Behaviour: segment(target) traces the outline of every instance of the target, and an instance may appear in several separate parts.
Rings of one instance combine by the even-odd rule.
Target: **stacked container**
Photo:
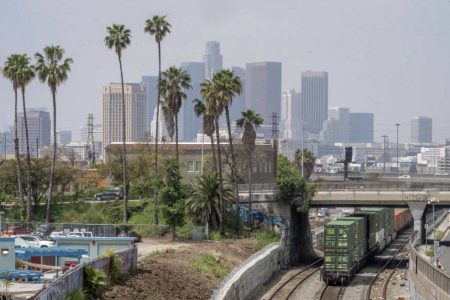
[[[364,257],[368,250],[367,240],[366,235],[367,237],[367,219],[363,217],[342,217],[344,218],[340,218],[337,220],[348,221],[354,221],[356,222],[355,239],[355,243],[354,258],[355,262],[359,261]]]
[[[382,251],[385,248],[387,235],[385,228],[385,216],[386,218],[385,208],[362,208],[361,211],[366,212],[372,212],[375,214],[376,222],[376,240],[378,247],[378,251]]]
[[[346,273],[353,268],[355,261],[355,245],[356,247],[355,236],[359,234],[354,232],[358,231],[357,227],[357,222],[353,220],[334,220],[325,225],[324,242],[324,252],[325,257],[324,261],[325,271],[333,273]]]

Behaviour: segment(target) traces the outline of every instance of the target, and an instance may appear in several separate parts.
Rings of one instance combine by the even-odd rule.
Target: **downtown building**
[[[223,57],[220,53],[220,43],[216,41],[207,41],[205,45],[205,52],[202,59],[204,64],[204,78],[211,80],[214,74],[223,69]]]
[[[295,89],[293,89],[283,93],[281,99],[281,115],[280,124],[281,132],[280,137],[287,139],[302,139],[302,131],[301,108],[301,94],[296,92]]]
[[[266,138],[272,137],[272,119],[275,114],[278,120],[281,115],[281,92],[282,64],[279,62],[258,62],[254,63],[246,63],[245,84],[245,104],[246,109],[250,109],[260,114],[264,120],[263,124],[257,132],[263,132]]]
[[[346,143],[350,142],[350,113],[348,108],[338,107],[332,107],[328,109],[328,119],[324,123],[322,127],[320,134],[320,139],[324,144],[329,145],[333,145],[336,143]]]
[[[147,130],[150,131],[151,125],[151,123],[153,119],[154,112],[156,108],[158,92],[158,76],[142,76],[140,84],[145,87],[146,87],[147,95]]]
[[[374,113],[350,113],[350,141],[354,143],[370,143],[374,141]]]
[[[322,129],[324,123],[328,118],[328,72],[319,72],[307,71],[301,74],[302,111],[301,115],[307,132],[310,137],[318,137]]]
[[[35,157],[39,155],[39,151],[43,148],[50,146],[51,142],[51,126],[50,113],[44,109],[36,108],[35,109],[31,108],[32,109],[27,110],[27,115],[28,133],[30,152],[31,156]],[[26,153],[26,137],[25,120],[23,112],[18,112],[18,129],[19,151],[21,153]]]
[[[415,116],[411,121],[411,142],[414,143],[421,144],[428,143],[432,143],[432,118],[431,118],[424,116]]]
[[[147,91],[145,86],[135,83],[124,83],[125,95],[125,101],[126,123],[125,127],[126,135],[126,142],[136,142],[145,138],[147,123]],[[102,152],[104,152],[104,148],[114,142],[122,142],[123,138],[122,133],[122,91],[120,83],[112,83],[103,87],[103,145]]]

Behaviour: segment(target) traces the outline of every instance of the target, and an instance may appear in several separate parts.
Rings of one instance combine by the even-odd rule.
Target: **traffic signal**
[[[346,162],[350,163],[352,160],[352,147],[345,147],[345,162]]]

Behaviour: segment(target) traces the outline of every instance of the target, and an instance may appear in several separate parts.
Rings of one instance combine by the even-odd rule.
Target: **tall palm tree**
[[[242,85],[240,78],[234,74],[231,70],[224,69],[217,73],[213,77],[213,82],[218,86],[219,100],[224,108],[225,112],[228,132],[229,147],[230,147],[232,161],[231,170],[234,191],[235,197],[237,214],[236,215],[236,231],[238,235],[240,231],[239,196],[235,154],[232,137],[231,130],[231,124],[229,110],[229,105],[232,105],[233,98],[236,94],[240,94]]]
[[[161,104],[161,109],[163,113],[165,123],[167,131],[172,143],[175,132],[175,120],[171,107],[169,106],[169,102],[165,101],[161,101],[160,106]]]
[[[176,152],[176,160],[179,165],[178,133],[178,114],[180,109],[182,105],[183,100],[187,98],[187,96],[184,90],[192,88],[190,84],[190,76],[183,69],[172,66],[162,73],[162,78],[160,82],[160,87],[161,95],[164,99],[171,111],[175,121],[175,130]]]
[[[225,237],[224,216],[225,211],[224,204],[224,190],[222,164],[222,159],[220,142],[219,125],[219,118],[223,110],[223,102],[220,101],[219,94],[218,85],[212,81],[206,79],[201,85],[201,94],[205,101],[205,105],[207,113],[213,117],[216,137],[217,151],[218,172],[219,178],[219,184],[221,199],[220,208],[221,210],[220,235]]]
[[[303,149],[303,154],[302,156],[302,151],[301,149],[297,149],[294,156],[294,165],[299,172],[301,172],[301,168],[304,168],[304,172],[303,172],[305,180],[309,179],[313,172],[316,159],[313,153],[307,149]],[[304,159],[304,163],[302,163],[302,159]]]
[[[200,99],[196,99],[192,102],[194,102],[194,110],[197,116],[198,117],[203,116],[203,133],[207,135],[210,138],[212,155],[213,155],[213,160],[214,170],[217,176],[218,171],[217,168],[217,161],[215,147],[214,143],[215,123],[214,124],[215,119],[214,116],[207,112],[206,109],[205,103],[201,100]]]
[[[252,110],[248,110],[242,113],[242,117],[236,121],[237,128],[243,128],[244,132],[242,138],[243,143],[248,156],[248,171],[249,193],[249,223],[251,228],[252,220],[252,183],[253,161],[253,154],[256,148],[255,142],[256,138],[256,129],[263,124],[263,119],[261,115]]]
[[[18,56],[18,83],[21,89],[24,119],[25,130],[26,144],[26,160],[28,176],[27,181],[27,207],[26,212],[27,218],[27,222],[31,222],[31,217],[32,195],[32,176],[31,159],[29,143],[29,135],[27,117],[26,103],[25,98],[25,90],[27,85],[34,79],[35,75],[34,66],[29,63],[31,59],[25,54]]]
[[[19,71],[18,63],[20,55],[18,54],[13,54],[8,57],[6,61],[2,72],[5,78],[9,79],[12,83],[15,97],[15,107],[14,122],[15,134],[14,141],[16,164],[18,185],[19,199],[23,214],[25,211],[25,206],[22,183],[23,185],[22,172],[20,165],[19,144],[18,135],[18,122],[17,118],[18,94],[19,83],[18,78],[18,69]]]
[[[43,54],[39,53],[35,53],[36,63],[36,72],[39,78],[42,82],[46,82],[49,87],[52,94],[53,116],[53,148],[51,170],[50,168],[49,188],[46,212],[46,223],[50,223],[51,209],[51,200],[53,189],[53,185],[55,173],[56,157],[57,153],[56,134],[56,93],[58,88],[63,82],[67,80],[70,70],[70,66],[74,61],[70,58],[63,58],[65,51],[59,46],[55,46],[48,46],[43,49]]]
[[[170,33],[171,25],[165,18],[167,16],[160,16],[156,15],[151,18],[146,20],[146,25],[143,32],[149,33],[154,37],[156,42],[158,46],[158,84],[157,107],[156,121],[155,146],[155,172],[158,173],[158,152],[159,118],[159,111],[161,91],[161,43],[165,36]],[[154,212],[153,223],[158,224],[157,195],[156,188],[154,191]]]
[[[123,219],[126,224],[128,220],[128,182],[126,150],[126,110],[124,90],[124,85],[122,63],[122,53],[125,48],[131,43],[131,32],[128,28],[127,30],[124,25],[115,24],[107,27],[107,35],[104,40],[106,47],[110,49],[114,49],[118,57],[119,63],[121,80],[122,96],[122,136],[123,152],[122,156],[123,172],[124,200],[124,212]]]

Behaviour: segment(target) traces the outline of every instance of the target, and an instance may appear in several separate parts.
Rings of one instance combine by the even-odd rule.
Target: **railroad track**
[[[314,274],[320,270],[321,264],[323,262],[323,258],[322,258],[300,270],[282,283],[268,299],[271,300],[276,300],[281,299],[285,300],[289,299],[302,283]]]
[[[400,247],[392,257],[392,258],[387,261],[378,272],[375,277],[371,282],[368,288],[366,296],[366,300],[372,300],[387,299],[387,287],[389,282],[393,275],[404,260],[407,256],[409,252],[409,246],[408,248],[410,238],[407,238],[405,243]],[[391,262],[396,258],[400,261],[392,268],[387,268],[393,263]]]
[[[344,286],[335,286],[327,285],[323,290],[320,296],[320,299],[323,300],[341,300],[344,294]]]

